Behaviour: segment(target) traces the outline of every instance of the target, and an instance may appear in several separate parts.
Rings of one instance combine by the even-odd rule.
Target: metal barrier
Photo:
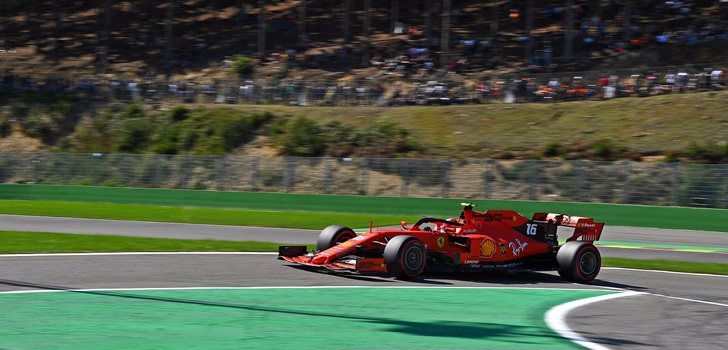
[[[155,155],[35,153],[0,153],[0,183],[34,183],[219,190],[224,191],[254,191],[418,197],[471,198],[593,202],[728,208],[728,164],[709,165],[699,164],[630,162],[463,159],[435,159],[321,158],[230,156],[179,156]]]

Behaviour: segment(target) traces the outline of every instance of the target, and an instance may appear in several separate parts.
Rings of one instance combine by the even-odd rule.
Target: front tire
[[[567,280],[582,283],[586,283],[594,280],[600,271],[601,263],[601,256],[598,250],[593,244],[586,242],[581,242],[573,241],[563,244],[557,253],[556,259],[560,268],[558,272],[561,277]]]
[[[344,242],[357,236],[356,234],[352,229],[338,225],[330,225],[320,232],[317,241],[317,248],[319,251],[328,249],[336,245]]]
[[[414,236],[401,235],[393,238],[386,244],[383,256],[387,269],[388,274],[399,279],[412,279],[420,275],[424,270],[427,258],[426,250],[423,243]]]

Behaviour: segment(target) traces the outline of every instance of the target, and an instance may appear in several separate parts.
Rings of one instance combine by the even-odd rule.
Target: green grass
[[[277,116],[309,117],[322,124],[332,121],[338,121],[355,127],[389,122],[406,128],[427,153],[443,156],[463,155],[490,156],[495,152],[506,150],[542,150],[549,144],[557,141],[562,144],[579,143],[585,140],[611,140],[616,144],[640,152],[649,152],[657,150],[685,150],[694,140],[719,142],[727,138],[724,111],[728,110],[728,91],[689,94],[678,94],[645,98],[622,98],[605,101],[582,101],[542,104],[495,104],[485,105],[415,106],[395,108],[381,107],[309,107],[305,108],[273,105],[224,106],[253,113],[269,112]],[[197,107],[213,109],[222,107],[213,105],[201,105]]]
[[[403,220],[410,222],[424,215],[449,217],[459,214],[459,204],[463,199],[380,197],[333,195],[317,195],[247,192],[229,192],[128,188],[73,186],[2,184],[0,188],[0,213],[30,215],[71,216],[93,218],[126,219],[179,222],[305,228],[322,228],[333,222],[359,227],[367,227],[370,219],[380,225],[395,224]],[[728,232],[728,209],[716,209],[562,202],[540,202],[467,199],[480,205],[477,209],[512,209],[528,216],[535,212],[553,212],[592,217],[609,225],[702,230]]]
[[[212,252],[237,252],[241,251],[258,252],[268,252],[277,251],[279,243],[244,241],[239,242],[210,240],[189,240],[97,235],[24,232],[10,231],[0,231],[0,253],[8,254],[39,253],[120,252],[180,252],[189,251]]]
[[[646,260],[622,258],[603,258],[602,262],[603,266],[618,267],[640,269],[660,270],[669,271],[695,273],[703,273],[724,275],[728,275],[728,264],[714,263],[685,262],[683,261],[657,260]]]
[[[335,223],[357,228],[368,227],[370,219],[375,225],[382,226],[397,224],[403,219],[413,223],[418,217],[397,215],[313,212],[293,211],[254,210],[215,208],[154,206],[150,205],[95,203],[42,201],[26,201],[6,200],[0,202],[0,213],[8,214],[71,217],[102,219],[129,220],[229,225],[313,229],[320,229]]]
[[[265,252],[275,252],[281,243],[257,242],[240,242],[209,240],[191,240],[97,235],[46,233],[7,231],[0,231],[0,254],[47,253],[146,252],[181,252],[188,251],[211,252],[231,252],[242,251]],[[607,266],[684,272],[705,273],[728,275],[728,264],[700,263],[684,262],[661,260],[647,260],[616,258],[603,258],[603,265]],[[314,250],[313,245],[309,245],[308,250]]]

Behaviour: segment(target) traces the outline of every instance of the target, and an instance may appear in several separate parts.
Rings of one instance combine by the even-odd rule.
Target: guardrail
[[[32,183],[219,190],[224,191],[254,191],[420,197],[441,197],[593,202],[728,208],[728,164],[709,165],[705,164],[584,161],[457,159],[306,158],[290,157],[218,156],[33,153],[0,153],[0,183]]]

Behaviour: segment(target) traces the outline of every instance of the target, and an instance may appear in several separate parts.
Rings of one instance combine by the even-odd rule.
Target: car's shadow
[[[411,280],[402,280],[376,274],[362,274],[346,271],[335,271],[298,265],[288,265],[293,268],[311,272],[364,282],[380,283],[390,285],[408,284],[413,285],[469,286],[496,286],[503,285],[510,286],[517,285],[521,286],[526,285],[537,287],[541,285],[557,288],[561,286],[567,288],[580,285],[606,288],[634,290],[638,291],[647,289],[646,287],[625,284],[598,279],[586,284],[579,284],[565,280],[555,273],[541,272],[467,272],[445,273],[427,273]]]

